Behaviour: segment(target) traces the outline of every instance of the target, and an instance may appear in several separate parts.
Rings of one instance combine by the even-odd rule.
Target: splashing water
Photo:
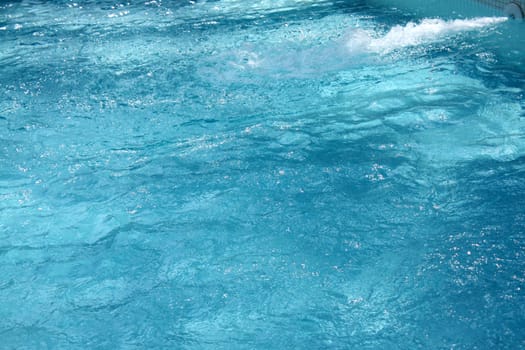
[[[347,43],[348,48],[354,53],[359,52],[387,53],[397,49],[429,43],[443,40],[451,35],[488,27],[507,21],[506,17],[481,17],[472,19],[459,19],[446,21],[441,19],[424,19],[418,23],[410,22],[403,26],[398,25],[393,27],[386,35],[379,37],[375,37],[374,33],[364,30],[358,30],[352,33]]]

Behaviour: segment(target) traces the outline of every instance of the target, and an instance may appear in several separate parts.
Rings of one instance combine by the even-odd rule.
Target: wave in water
[[[445,39],[448,35],[480,29],[492,26],[507,21],[507,17],[481,17],[470,19],[459,19],[446,21],[441,19],[424,19],[418,23],[410,22],[403,26],[395,26],[387,33],[383,36],[377,37],[375,34],[365,30],[358,30],[353,32],[347,42],[347,45],[351,52],[364,52],[385,53],[402,48],[435,42]]]

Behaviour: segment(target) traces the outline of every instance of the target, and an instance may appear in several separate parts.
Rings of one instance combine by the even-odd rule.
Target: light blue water
[[[12,2],[0,4],[0,349],[525,349],[525,120],[524,24],[496,18],[465,18],[455,12],[450,18],[426,19],[393,8],[371,5],[365,1],[239,0],[163,2],[159,0],[135,4],[100,1]]]

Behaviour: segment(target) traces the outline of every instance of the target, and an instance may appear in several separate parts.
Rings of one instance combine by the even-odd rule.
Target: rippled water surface
[[[104,1],[23,1],[0,3],[0,348],[7,349],[516,349],[525,348],[525,70],[525,24],[494,17],[423,18],[398,9],[362,1],[238,0],[123,3]]]

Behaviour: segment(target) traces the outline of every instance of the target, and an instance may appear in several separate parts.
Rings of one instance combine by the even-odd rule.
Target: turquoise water
[[[0,3],[0,349],[522,349],[525,345],[525,118],[524,24],[495,17],[465,17],[461,13],[438,19],[364,1],[242,0],[164,2],[159,0],[133,4],[104,1],[24,1]]]

